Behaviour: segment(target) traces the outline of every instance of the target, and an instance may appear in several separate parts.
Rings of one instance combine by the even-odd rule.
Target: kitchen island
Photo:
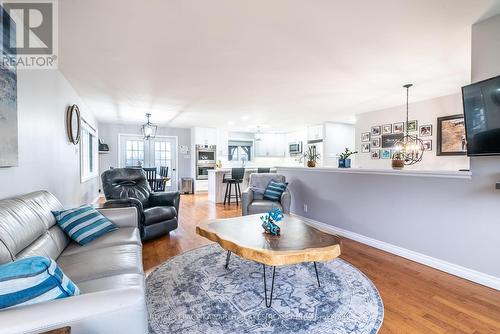
[[[231,172],[231,168],[216,168],[218,169],[208,170],[208,195],[209,201],[216,203],[223,203],[226,188],[226,184],[223,181],[224,177],[230,177]],[[243,181],[240,186],[242,193],[248,186],[249,178],[251,173],[257,173],[258,168],[245,168],[245,172]],[[271,168],[271,173],[276,173],[276,168]],[[232,194],[234,194],[234,186],[233,188]],[[231,200],[234,201],[234,199]]]

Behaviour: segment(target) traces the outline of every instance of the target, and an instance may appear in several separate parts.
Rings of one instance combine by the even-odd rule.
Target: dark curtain
[[[249,146],[242,146],[243,151],[247,154],[248,160],[249,162],[251,159],[251,147]]]
[[[233,160],[233,156],[236,151],[238,147],[236,146],[229,146],[228,149],[228,160],[231,161]]]

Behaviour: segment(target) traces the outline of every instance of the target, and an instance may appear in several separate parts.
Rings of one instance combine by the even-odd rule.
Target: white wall
[[[355,136],[355,125],[349,124],[326,122],[324,125],[324,143],[323,145],[324,149],[323,166],[338,166],[338,155],[343,152],[348,148],[352,151],[356,151]],[[358,154],[350,156],[353,165],[355,165]]]
[[[421,162],[412,166],[404,167],[408,169],[449,170],[469,169],[469,158],[465,156],[436,156],[437,140],[437,118],[462,113],[463,111],[461,94],[456,94],[410,104],[409,109],[410,120],[418,119],[418,126],[431,124],[433,129],[433,133],[431,137],[422,137],[422,139],[432,139],[432,151],[426,151]],[[372,126],[376,126],[386,124],[393,124],[399,122],[404,122],[406,117],[405,106],[398,107],[365,113],[357,115],[356,130],[356,150],[360,152],[356,157],[356,167],[365,168],[391,168],[391,159],[371,159],[371,153],[361,153],[361,134],[364,132],[370,132]]]
[[[99,134],[99,138],[103,140],[109,147],[111,151],[107,154],[100,154],[100,174],[111,167],[119,167],[118,136],[120,134],[134,134],[141,135],[141,124],[134,125],[128,124],[106,123],[98,123]],[[178,145],[186,145],[191,149],[191,129],[187,128],[158,127],[157,134],[159,136],[174,136],[178,137]],[[192,177],[191,161],[192,161],[191,151],[187,155],[180,154],[179,147],[177,148],[178,158],[178,168],[177,173],[179,182],[181,177]]]
[[[19,167],[0,168],[0,198],[8,197],[43,189],[51,192],[67,207],[93,202],[98,194],[98,178],[93,179],[81,184],[80,179],[79,147],[71,144],[67,138],[65,120],[66,110],[69,105],[78,104],[83,117],[91,124],[95,125],[94,117],[62,74],[55,70],[19,70],[18,75],[18,116],[19,138]]]

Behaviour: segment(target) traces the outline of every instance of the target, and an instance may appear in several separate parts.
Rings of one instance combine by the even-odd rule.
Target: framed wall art
[[[387,134],[391,134],[392,132],[392,124],[384,124],[386,125],[382,125],[382,135]]]
[[[380,136],[381,134],[381,126],[372,126],[371,129],[371,134],[372,138],[374,136]]]
[[[447,116],[437,118],[437,149],[436,154],[439,156],[466,155],[466,141],[464,117],[462,114]]]
[[[419,127],[419,136],[422,137],[432,136],[432,125],[423,125]]]
[[[364,153],[369,153],[370,151],[370,143],[362,143],[361,146],[361,152]]]
[[[403,139],[404,135],[403,133],[396,133],[398,134],[394,134],[384,135],[382,136],[381,147],[387,149],[392,148],[394,147],[396,142],[402,139]]]
[[[393,134],[405,133],[404,132],[404,122],[400,122],[398,123],[394,123],[393,126]]]
[[[391,152],[393,152],[389,149],[382,149],[380,155],[382,160],[383,159],[391,159],[391,154],[392,156]]]
[[[380,159],[380,150],[378,149],[374,149],[376,150],[372,150],[371,153],[371,159]]]
[[[15,54],[8,53],[11,49],[2,47],[4,61],[0,63],[0,167],[13,167],[18,166],[19,162],[18,137],[18,122],[17,99],[17,70],[15,62],[10,63],[4,59],[15,58]],[[15,28],[15,24],[3,7],[0,7],[0,15],[2,15],[1,26],[3,34],[10,32],[11,38],[15,44],[16,33]]]
[[[431,151],[432,149],[432,140],[423,140],[422,142],[423,142],[425,152],[426,151]]]
[[[414,132],[418,130],[418,121],[416,120],[411,120],[413,121],[408,121],[407,126],[408,133],[409,132]]]

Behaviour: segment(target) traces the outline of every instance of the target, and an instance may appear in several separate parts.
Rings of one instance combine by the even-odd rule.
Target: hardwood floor
[[[500,292],[468,281],[342,237],[343,245],[341,258],[354,265],[371,279],[379,290],[385,309],[384,323],[379,333],[469,333],[473,334],[486,333],[500,333]],[[174,256],[209,243],[206,239],[195,234],[195,224],[206,219],[240,216],[240,208],[234,204],[227,206],[210,203],[205,193],[196,195],[182,195],[181,202],[179,228],[169,235],[144,244],[143,255],[144,268],[148,274],[157,266]]]

